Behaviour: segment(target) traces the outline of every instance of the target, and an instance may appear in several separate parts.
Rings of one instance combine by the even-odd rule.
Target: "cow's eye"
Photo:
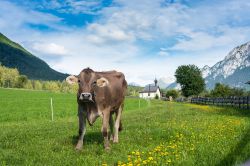
[[[80,80],[78,80],[78,83],[80,83]]]
[[[93,86],[95,86],[97,82],[95,80],[93,83]]]

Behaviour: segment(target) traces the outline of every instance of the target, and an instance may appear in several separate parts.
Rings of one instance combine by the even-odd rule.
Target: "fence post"
[[[150,103],[150,99],[149,98],[147,99],[148,103],[148,108],[151,104]]]
[[[246,103],[247,105],[246,99],[247,99],[244,95],[243,100],[243,109],[246,109]]]
[[[241,100],[240,102],[240,97],[238,97],[238,107],[241,108],[241,102],[240,104]]]
[[[140,97],[139,99],[139,110],[140,108]]]
[[[52,116],[54,116],[53,111],[53,101],[51,97],[51,118],[53,122],[54,117]]]
[[[249,104],[250,100],[249,102],[250,97],[248,95],[247,97],[247,109],[249,109]]]
[[[235,106],[236,101],[235,103],[235,101],[236,99],[234,95],[233,97],[232,104],[234,108]]]

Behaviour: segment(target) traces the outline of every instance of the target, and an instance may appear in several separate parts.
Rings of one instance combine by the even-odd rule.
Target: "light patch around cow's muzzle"
[[[81,93],[79,97],[79,100],[85,102],[94,102],[92,96],[92,94],[90,93]]]

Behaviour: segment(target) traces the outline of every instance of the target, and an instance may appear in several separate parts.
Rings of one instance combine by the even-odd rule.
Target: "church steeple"
[[[156,87],[158,82],[157,80],[156,77],[154,81]]]

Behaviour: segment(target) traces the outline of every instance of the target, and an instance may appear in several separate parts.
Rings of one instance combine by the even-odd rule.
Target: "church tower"
[[[156,87],[158,82],[157,80],[156,77],[154,81]]]

